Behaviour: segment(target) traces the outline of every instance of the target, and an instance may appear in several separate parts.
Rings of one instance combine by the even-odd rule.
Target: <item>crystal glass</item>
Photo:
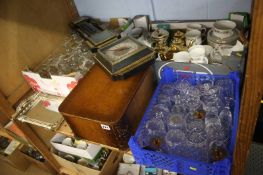
[[[91,53],[84,44],[84,40],[75,34],[74,34],[70,37],[66,38],[63,45],[63,50],[59,52],[61,53],[51,55],[39,69],[38,72],[42,77],[49,77],[52,75],[67,75],[73,73],[80,72],[78,73],[84,74],[93,66],[94,62],[93,58]],[[84,65],[87,60],[89,60],[89,64]],[[83,48],[85,47],[86,49]]]
[[[72,68],[68,62],[64,63],[60,63],[58,64],[58,68],[61,70],[63,75],[67,75],[71,73],[72,72]]]
[[[205,128],[205,124],[203,120],[198,119],[194,119],[188,122],[187,123],[187,129],[188,131],[199,132],[203,131]]]
[[[49,71],[51,75],[58,75],[59,73],[59,71],[57,67],[58,66],[52,65],[49,67]]]
[[[210,102],[208,100],[204,101],[202,101],[202,105],[204,110],[208,113],[210,112],[212,113],[219,114],[217,113],[223,109],[225,105],[221,100],[220,98],[216,97],[212,100],[212,98]]]
[[[222,126],[220,121],[219,118],[207,118],[205,119],[205,123],[206,127],[205,128],[209,141],[213,141],[218,140],[227,142],[227,141],[229,137],[229,133],[225,130],[224,130],[223,126]]]
[[[206,114],[205,121],[208,122],[212,119],[218,120],[219,123],[220,121],[219,120],[217,111],[211,111],[213,110],[210,111]]]
[[[190,89],[191,85],[186,79],[181,79],[183,80],[179,80],[176,82],[175,89],[181,93],[179,94],[185,94],[187,91],[189,87]]]
[[[179,94],[175,94],[177,95],[173,95],[173,97],[171,97],[171,101],[172,101],[174,105],[181,105],[183,103],[182,98],[183,97]]]
[[[200,92],[198,88],[193,86],[188,87],[185,91],[185,95],[187,95],[187,97],[191,98],[195,98],[199,99],[200,97]]]
[[[148,130],[144,127],[142,128],[141,128],[140,132],[137,137],[137,142],[140,146],[142,148],[148,147],[150,144],[150,138],[148,132]]]
[[[152,135],[157,136],[162,135],[166,132],[164,122],[162,120],[154,119],[150,119],[152,120],[148,120],[146,123],[146,128],[148,131],[149,135]]]
[[[207,143],[207,137],[205,132],[197,132],[193,131],[195,132],[187,132],[186,135],[186,148],[184,149],[188,150],[185,152],[185,156],[191,159],[199,161],[204,161],[204,162],[208,161]]]
[[[217,80],[215,83],[215,85],[219,86],[220,88],[221,86],[220,92],[222,95],[223,96],[234,98],[234,84],[232,80],[230,79],[219,79],[221,80]]]
[[[186,126],[187,132],[203,132],[205,129],[205,124],[204,120],[196,118],[196,117],[192,115],[194,114],[189,113],[188,114],[186,117]]]
[[[233,124],[231,123],[233,123],[232,114],[229,108],[230,107],[226,107],[220,112],[219,117],[219,119],[221,123],[222,127],[222,131],[224,134],[220,139],[225,141],[226,143],[228,142],[231,135],[232,128]]]
[[[179,129],[176,129],[168,131],[165,137],[165,143],[166,149],[165,151],[170,154],[177,155],[183,155],[184,153],[186,141],[185,135],[183,131]]]
[[[147,137],[146,135],[148,142],[148,148],[153,150],[160,151],[164,144],[164,138],[166,131],[165,126],[162,120],[154,119],[152,119],[146,122]]]
[[[164,139],[166,132],[165,126],[162,120],[155,119],[151,119],[146,122],[145,127],[142,128],[137,138],[137,141],[139,145],[143,148],[152,150],[156,151],[160,151],[164,144]]]
[[[209,83],[204,83],[206,84],[200,84],[198,87],[202,93],[201,92],[201,97],[200,97],[204,104],[207,106],[212,107],[210,106],[218,107],[219,102],[220,104],[220,99],[219,92],[220,88],[217,86],[213,86],[213,85]]]
[[[206,82],[204,82],[198,85],[197,87],[199,90],[201,94],[204,94],[208,92],[206,91],[209,91],[213,86],[212,82],[210,81]]]
[[[184,129],[185,125],[184,116],[176,114],[177,113],[171,113],[168,119],[167,126],[168,130],[179,129]]]
[[[169,95],[164,94],[160,94],[158,97],[158,103],[160,104],[164,104],[169,108],[171,108],[172,104],[172,102]]]
[[[221,122],[222,126],[227,127],[231,127],[232,125],[232,114],[229,108],[227,107],[226,107],[220,112],[219,117],[219,118]]]
[[[219,111],[218,107],[220,106],[211,106],[207,105],[205,106],[209,108],[206,108],[206,112],[208,117],[212,115],[214,116],[218,116],[219,115]]]
[[[214,110],[214,112],[216,107],[219,111],[220,110],[224,107],[224,105],[220,97],[219,92],[220,88],[217,86],[212,86],[209,90],[205,91],[201,96],[202,103],[203,105],[203,109],[208,112],[211,112],[209,111]]]
[[[174,105],[171,110],[171,113],[178,115],[182,117],[186,115],[188,111],[188,108],[186,106],[180,105]]]
[[[45,77],[46,78],[50,77],[49,69],[49,65],[47,64],[42,64],[38,70],[37,72],[39,73],[41,77]]]
[[[185,92],[185,94],[183,98],[185,99],[186,103],[186,104],[188,107],[190,111],[195,111],[201,108],[202,108],[201,103],[200,97],[200,93],[199,89],[198,89],[195,87],[192,86],[188,88]]]
[[[228,153],[227,151],[227,147],[225,143],[221,141],[214,141],[209,144],[209,161],[212,162],[222,160],[226,157]]]
[[[233,108],[234,104],[234,84],[232,80],[230,79],[220,79],[215,82],[215,86],[216,85],[221,88],[220,89],[219,93],[221,98],[225,105],[231,108]]]
[[[154,105],[150,113],[150,118],[158,119],[161,120],[165,121],[168,117],[170,112],[169,108],[164,104],[157,104],[155,105]]]
[[[144,148],[150,145],[150,138],[148,134],[148,130],[144,127],[142,128],[141,128],[140,132],[137,137],[137,143],[141,146],[139,147]]]
[[[202,93],[201,99],[206,103],[216,103],[214,102],[218,101],[219,95],[219,87],[217,86],[213,86],[209,89],[208,89]]]
[[[160,93],[163,94],[170,95],[171,96],[177,94],[179,94],[179,92],[176,88],[175,89],[176,85],[175,83],[169,83],[162,85],[160,89]]]
[[[203,105],[199,99],[198,102],[193,100],[189,100],[188,104],[187,105],[187,106],[189,110],[189,111],[194,113],[199,112],[203,110]]]

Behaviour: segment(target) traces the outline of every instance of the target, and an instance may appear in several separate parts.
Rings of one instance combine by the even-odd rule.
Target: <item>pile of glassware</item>
[[[93,55],[92,54],[85,44],[83,39],[81,38],[76,34],[72,34],[71,36],[65,39],[62,50],[59,50],[58,53],[52,55],[39,67],[37,71],[40,75],[42,77],[49,77],[52,75],[57,75],[61,76],[65,75],[70,76],[70,75],[74,76],[75,73],[79,73],[83,75],[94,65]]]
[[[147,116],[147,119],[138,136],[138,143],[142,148],[162,152],[169,154],[188,158],[194,160],[206,162],[211,162],[224,159],[228,153],[228,148],[231,137],[231,132],[233,124],[234,92],[234,85],[232,79],[221,79],[213,81],[204,81],[192,86],[187,80],[189,79],[183,79],[175,82],[161,85],[155,101]]]

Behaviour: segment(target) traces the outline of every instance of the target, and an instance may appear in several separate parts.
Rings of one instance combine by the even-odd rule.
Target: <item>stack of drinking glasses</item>
[[[203,80],[193,85],[186,79],[182,79],[175,82],[164,84],[160,86],[158,95],[154,102],[152,107],[148,113],[146,122],[141,131],[137,140],[142,148],[162,152],[169,154],[188,158],[194,160],[208,162],[212,162],[224,159],[228,153],[227,149],[230,141],[231,136],[233,108],[234,108],[234,85],[232,79]]]
[[[72,34],[71,36],[65,39],[63,46],[63,50],[58,53],[51,56],[42,64],[41,65],[37,71],[40,75],[42,77],[49,77],[52,75],[58,75],[60,76],[73,74],[74,77],[74,73],[79,73],[83,75],[94,65],[93,55],[84,43],[84,40],[81,38],[76,34]]]

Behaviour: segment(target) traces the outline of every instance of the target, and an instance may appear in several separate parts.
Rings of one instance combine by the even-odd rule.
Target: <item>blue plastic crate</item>
[[[232,163],[233,155],[237,132],[239,111],[239,88],[240,81],[238,72],[232,72],[227,75],[214,75],[200,74],[180,72],[175,72],[171,67],[164,67],[162,74],[162,78],[154,94],[143,118],[134,136],[131,137],[129,141],[129,146],[137,163],[146,165],[177,172],[186,175],[229,175],[230,173]],[[206,163],[187,159],[182,157],[170,155],[141,148],[137,142],[136,142],[140,132],[148,118],[150,111],[156,100],[160,90],[160,88],[163,84],[176,81],[180,79],[187,79],[191,84],[195,84],[200,81],[211,80],[224,79],[229,78],[234,82],[235,98],[235,105],[233,111],[233,126],[231,138],[230,143],[228,149],[228,157],[223,160],[211,163]]]

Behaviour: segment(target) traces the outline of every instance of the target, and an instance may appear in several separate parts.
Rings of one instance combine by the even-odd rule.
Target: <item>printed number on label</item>
[[[102,129],[109,130],[110,130],[110,127],[107,125],[101,124]]]

